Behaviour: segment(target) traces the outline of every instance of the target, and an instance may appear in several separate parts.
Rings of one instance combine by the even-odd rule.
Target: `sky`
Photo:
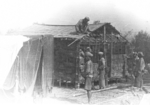
[[[7,30],[12,29],[21,29],[26,27],[34,23],[38,23],[53,24],[62,25],[75,24],[79,21],[78,20],[83,18],[87,16],[91,19],[89,23],[93,23],[95,20],[99,20],[101,22],[109,22],[114,26],[120,31],[122,32],[126,32],[132,30],[135,32],[139,32],[137,31],[142,30],[149,32],[150,32],[150,1],[148,0],[0,0],[0,32],[3,34],[7,32]]]

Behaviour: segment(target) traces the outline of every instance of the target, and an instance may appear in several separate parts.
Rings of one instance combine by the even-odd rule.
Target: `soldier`
[[[145,70],[144,71],[145,66],[145,62],[143,58],[143,56],[144,56],[142,52],[139,52],[138,55],[139,58],[136,63],[136,80],[135,78],[136,82],[136,86],[140,88],[142,91],[143,81],[143,77],[142,77]]]
[[[91,98],[92,94],[91,93],[92,85],[93,71],[93,62],[92,64],[91,58],[93,55],[91,52],[90,46],[89,48],[88,46],[85,54],[86,58],[85,62],[86,60],[85,67],[85,72],[86,76],[85,83],[85,90],[87,91],[88,103],[90,103]]]
[[[103,55],[104,55],[103,52],[99,52],[98,54],[100,55],[100,59],[98,63],[98,67],[100,75],[99,80],[99,88],[102,88],[100,89],[105,88],[105,67],[106,67],[105,63],[105,59]]]
[[[92,51],[90,47],[87,47],[86,49],[85,56],[85,60],[87,57],[88,59],[90,55],[90,58],[93,56]]]
[[[84,19],[79,20],[79,21],[76,25],[75,27],[76,31],[76,32],[81,33],[88,34],[86,33],[90,32],[88,25],[88,21],[90,20],[89,17],[85,17]]]

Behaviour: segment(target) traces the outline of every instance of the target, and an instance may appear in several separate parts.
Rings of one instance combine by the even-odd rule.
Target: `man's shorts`
[[[85,90],[91,90],[92,88],[92,78],[90,77],[86,77],[85,84]]]

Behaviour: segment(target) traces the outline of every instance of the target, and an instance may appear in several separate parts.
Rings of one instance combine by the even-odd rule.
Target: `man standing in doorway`
[[[93,64],[91,60],[91,58],[93,55],[91,52],[91,51],[90,47],[87,47],[85,54],[85,58],[86,56],[85,61],[85,72],[86,76],[85,83],[85,90],[87,90],[88,103],[90,103],[92,94],[91,92],[92,86],[93,70]]]

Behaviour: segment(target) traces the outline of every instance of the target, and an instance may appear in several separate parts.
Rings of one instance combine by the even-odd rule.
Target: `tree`
[[[150,53],[149,55],[150,51],[150,46],[149,48],[150,44],[150,36],[148,35],[149,34],[143,31],[139,31],[141,32],[138,32],[137,36],[136,34],[133,40],[131,42],[132,46],[134,46],[134,51],[139,52],[143,52],[144,54],[144,58],[146,62],[150,62]]]

